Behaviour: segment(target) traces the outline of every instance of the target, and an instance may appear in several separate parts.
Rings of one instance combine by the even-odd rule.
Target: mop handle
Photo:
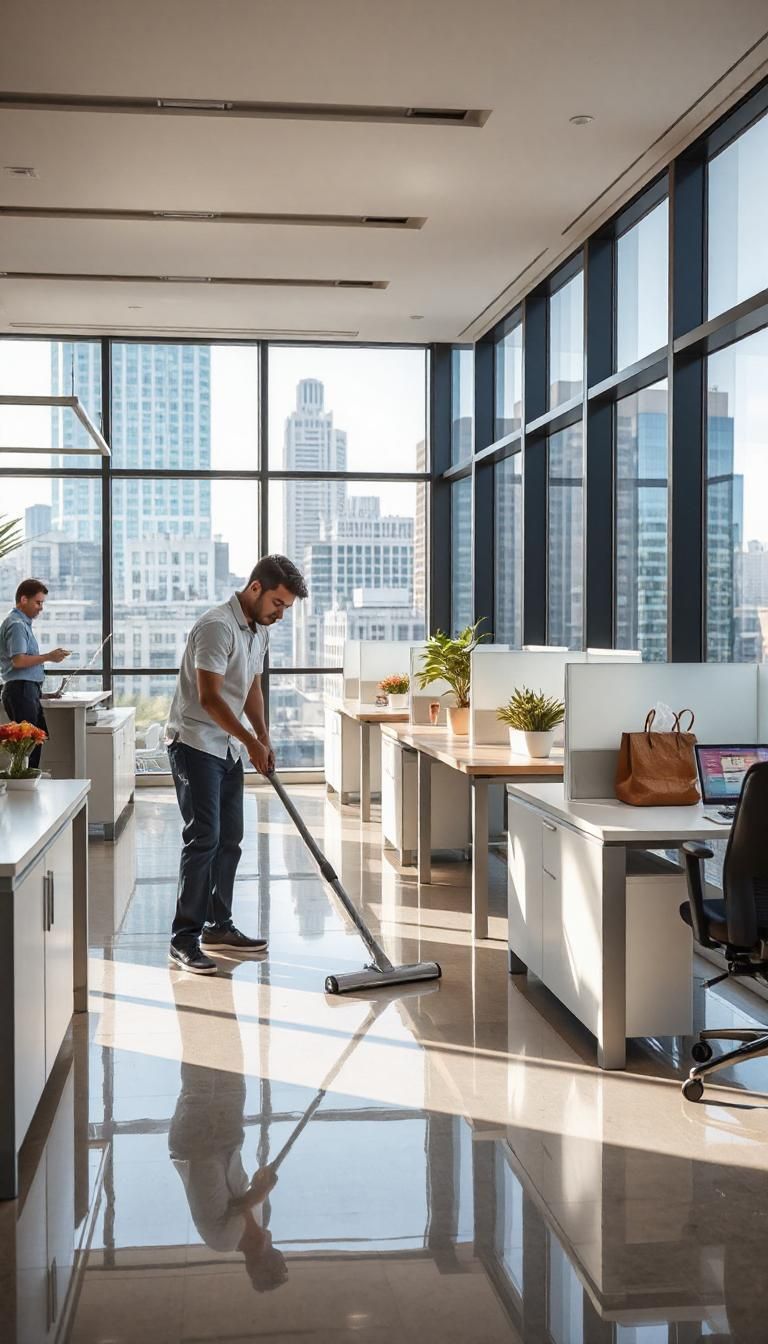
[[[323,878],[329,883],[340,900],[372,956],[379,970],[392,970],[392,965],[385,953],[368,929],[362,917],[344,889],[333,867],[320,849],[288,795],[277,775],[273,772],[267,776],[306,845],[318,865]]]

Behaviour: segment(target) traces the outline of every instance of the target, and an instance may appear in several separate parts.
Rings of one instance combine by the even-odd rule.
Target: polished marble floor
[[[261,789],[246,793],[247,835],[237,888],[235,916],[244,929],[269,933],[270,955],[247,962],[220,956],[216,978],[188,977],[167,965],[167,931],[173,907],[180,825],[173,793],[144,789],[117,844],[91,843],[91,1012],[78,1020],[24,1148],[21,1199],[0,1206],[0,1295],[3,1344],[247,1344],[400,1344],[691,1344],[697,1340],[765,1343],[768,1331],[768,1063],[749,1064],[692,1107],[680,1097],[684,1041],[635,1042],[625,1074],[598,1072],[593,1041],[536,981],[508,977],[503,934],[505,866],[493,859],[492,939],[472,947],[466,864],[438,862],[429,888],[380,847],[380,830],[314,786],[295,786],[293,796],[394,961],[440,960],[444,979],[375,997],[326,998],[324,975],[361,966],[364,951],[331,900],[274,796]],[[703,990],[704,966],[695,985],[699,1022],[768,1021],[768,1004],[741,990]]]

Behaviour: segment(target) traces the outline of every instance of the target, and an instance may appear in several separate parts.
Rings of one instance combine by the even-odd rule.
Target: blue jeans
[[[2,701],[3,707],[10,721],[20,722],[25,720],[47,732],[47,725],[42,708],[41,695],[42,683],[19,679],[4,683],[2,690]],[[38,746],[29,755],[27,764],[30,769],[39,768],[42,746]]]
[[[188,948],[197,944],[205,923],[220,930],[232,927],[232,909],[235,875],[240,858],[243,833],[243,769],[241,759],[234,760],[230,754],[223,759],[176,741],[168,750],[178,800],[184,823],[182,834],[183,844],[180,862],[176,914],[173,922],[171,941],[175,946]]]

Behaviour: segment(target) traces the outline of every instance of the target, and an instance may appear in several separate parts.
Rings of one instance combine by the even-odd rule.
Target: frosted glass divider
[[[362,703],[373,704],[379,691],[379,682],[388,675],[397,674],[409,675],[411,645],[411,641],[386,641],[364,640],[359,642],[360,654],[360,685],[359,698]]]
[[[360,641],[352,640],[345,640],[343,649],[342,670],[342,699],[358,700],[360,688]]]
[[[566,662],[571,659],[582,661],[587,657],[584,652],[552,648],[535,652],[519,650],[498,653],[492,658],[477,651],[472,655],[470,737],[471,745],[509,745],[509,729],[497,717],[497,709],[508,701],[516,688],[526,687],[563,700]]]
[[[623,731],[642,731],[648,711],[661,701],[675,710],[689,708],[695,713],[694,733],[702,743],[750,743],[758,741],[758,666],[753,664],[613,663],[592,662],[584,664],[568,663],[565,674],[565,797],[570,800],[614,797],[614,781],[617,755]]]

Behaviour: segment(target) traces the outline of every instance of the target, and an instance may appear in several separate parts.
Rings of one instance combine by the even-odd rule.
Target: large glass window
[[[668,390],[665,381],[619,401],[616,407],[615,618],[615,644],[618,649],[641,649],[644,661],[667,661],[668,433]]]
[[[518,322],[495,346],[495,438],[500,438],[519,430],[522,424],[522,322]]]
[[[269,346],[269,467],[291,471],[377,471],[412,473],[426,471],[428,363],[425,348],[357,348]]]
[[[668,333],[668,202],[664,200],[618,238],[616,250],[617,317],[616,343],[616,369],[621,370],[667,344]]]
[[[494,501],[495,599],[494,626],[496,642],[518,647],[522,645],[522,583],[523,569],[522,536],[522,458],[520,452],[497,463],[495,468]]]
[[[77,396],[97,430],[102,428],[101,401],[101,347],[99,341],[0,340],[0,394],[15,396]],[[67,448],[83,449],[93,442],[71,409],[40,407],[4,407],[0,408],[0,445],[4,450],[0,459],[3,468],[46,468],[82,470],[99,468],[102,461],[100,454],[66,453]],[[50,448],[50,453],[8,453],[8,447],[31,448]]]
[[[583,387],[583,274],[580,272],[550,296],[548,333],[549,339],[549,404],[552,408],[582,395]]]
[[[713,158],[708,167],[708,284],[707,307],[709,317],[713,317],[768,287],[768,270],[766,181],[768,177],[768,114]]]
[[[42,580],[49,589],[43,611],[35,623],[35,636],[43,653],[58,646],[72,650],[67,662],[49,667],[49,683],[57,681],[65,673],[84,667],[94,657],[93,668],[102,668],[101,655],[94,658],[102,640],[102,569],[100,480],[67,476],[3,477],[0,482],[1,512],[20,520],[24,544],[0,560],[0,621],[14,604],[16,588],[23,579],[33,576]]]
[[[113,590],[114,622],[113,665],[117,668],[178,668],[189,630],[199,615],[243,586],[260,553],[259,538],[258,484],[254,481],[129,477],[112,481]]]
[[[455,347],[452,351],[451,380],[451,397],[452,401],[451,424],[451,461],[454,466],[471,458],[473,453],[474,421],[474,347]]]
[[[254,471],[258,470],[258,348],[233,346],[142,344],[117,343],[112,346],[112,410],[111,441],[114,467],[142,470],[233,470]]]
[[[342,689],[340,676],[307,677],[272,674],[269,680],[270,735],[280,769],[322,769],[324,762],[324,705],[326,696],[341,697]]]
[[[760,662],[768,657],[768,518],[764,504],[768,493],[768,403],[764,392],[768,384],[768,330],[764,330],[709,357],[707,374],[706,525],[706,651],[708,660]]]
[[[579,423],[550,437],[548,443],[548,533],[547,544],[548,644],[578,649],[583,646],[584,521],[583,478],[583,426]]]
[[[451,485],[451,623],[453,633],[459,632],[472,622],[473,606],[472,581],[472,487],[471,478],[467,476]]]
[[[310,591],[307,600],[296,603],[281,623],[272,629],[270,659],[272,667],[341,667],[344,639],[421,640],[425,635],[426,515],[426,485],[414,482],[338,481],[298,479],[271,483],[269,550],[286,552],[302,569]]]

